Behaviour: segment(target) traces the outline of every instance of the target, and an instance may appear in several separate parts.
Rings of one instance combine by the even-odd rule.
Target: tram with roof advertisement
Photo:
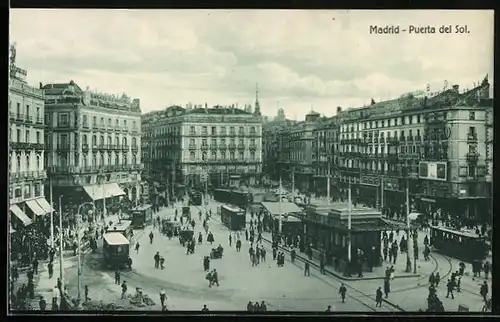
[[[120,233],[126,238],[129,240],[133,237],[133,232],[132,221],[128,220],[121,220],[121,222],[117,223],[113,223],[106,229],[106,233],[116,232]]]
[[[488,254],[489,250],[485,237],[465,231],[460,231],[445,227],[437,226],[430,226],[430,239],[429,244],[440,253],[451,257],[468,261],[480,260],[484,260]]]

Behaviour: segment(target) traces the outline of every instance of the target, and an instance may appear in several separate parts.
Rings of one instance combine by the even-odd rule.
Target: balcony
[[[83,123],[82,126],[82,128],[87,129],[89,129],[89,124],[87,123]]]
[[[414,137],[412,136],[408,136],[407,139],[408,142],[413,142],[414,141]]]
[[[467,136],[467,143],[477,143],[478,141],[477,135],[472,133],[468,133]]]
[[[417,135],[416,137],[415,135],[415,141],[418,143],[422,141],[422,137]]]
[[[399,139],[399,141],[405,142],[406,140],[405,136],[400,136]]]
[[[212,150],[216,150],[218,148],[217,144],[212,143],[210,146],[211,151]]]
[[[245,149],[245,145],[243,144],[238,144],[237,148],[240,150],[244,150]]]
[[[254,150],[257,149],[257,145],[255,144],[250,144],[249,147],[250,150]]]
[[[138,128],[134,128],[134,126],[131,131],[133,133],[137,133],[138,132]]]
[[[129,128],[125,126],[123,126],[122,128],[121,126],[121,131],[124,132],[128,133],[129,132]]]
[[[219,144],[219,149],[220,149],[224,150],[228,148],[227,147],[226,143],[223,143]]]
[[[117,125],[114,126],[114,131],[118,132],[121,131],[121,127]],[[95,126],[94,127],[95,129]]]
[[[208,136],[208,132],[204,131],[206,132],[202,132],[201,135],[201,136],[205,137]]]
[[[445,123],[447,121],[443,118],[428,118],[424,120],[427,122],[425,123],[429,124],[433,124],[437,125]]]
[[[139,149],[138,145],[132,145],[131,148],[132,151],[138,151],[138,147]]]
[[[479,154],[476,152],[472,153],[467,153],[466,156],[467,162],[477,162],[479,157]]]
[[[236,136],[236,132],[230,132],[229,135],[231,137],[235,137]]]
[[[97,173],[102,168],[100,167],[95,166],[97,167],[88,166],[84,167],[66,166],[52,166],[47,168],[47,172],[49,175],[56,174],[69,174],[90,173]]]
[[[209,149],[209,145],[207,144],[202,144],[201,147],[202,150],[208,150]]]
[[[230,143],[228,147],[230,149],[236,149],[236,144],[234,143]]]
[[[188,149],[192,150],[196,150],[196,144],[189,144]]]
[[[58,144],[56,148],[56,150],[63,151],[68,151],[72,149],[70,144]]]

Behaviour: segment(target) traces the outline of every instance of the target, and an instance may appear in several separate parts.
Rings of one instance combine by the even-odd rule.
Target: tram
[[[465,231],[458,231],[450,228],[438,226],[430,226],[430,244],[433,248],[442,253],[458,259],[469,261],[480,260],[484,260],[488,254],[488,246],[484,237]]]

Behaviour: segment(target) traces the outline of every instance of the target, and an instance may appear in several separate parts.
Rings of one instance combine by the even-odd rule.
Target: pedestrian
[[[122,290],[121,299],[125,299],[126,298],[127,286],[126,281],[123,281],[123,283],[121,285]]]
[[[217,286],[219,286],[218,279],[218,274],[216,270],[217,269],[213,269],[212,274],[212,280],[211,284],[214,285],[212,284],[217,284]]]
[[[483,270],[485,275],[485,279],[488,279],[491,267],[490,263],[487,261],[486,261],[483,266]]]
[[[267,307],[265,303],[265,301],[261,301],[260,307],[260,311],[262,312],[266,312],[267,311]]]
[[[273,247],[273,251],[272,249],[273,253],[273,260],[276,260],[277,254],[277,248]]]
[[[204,312],[209,312],[209,308],[208,310],[207,305],[204,305],[204,306],[201,311]]]
[[[245,237],[248,242],[249,238],[249,237],[247,229],[245,229]]]
[[[325,258],[323,253],[320,258],[320,272],[321,274],[325,274]]]
[[[326,308],[325,312],[332,312],[332,308],[331,305],[328,305],[327,310]]]
[[[390,281],[388,279],[384,279],[384,288],[385,298],[388,298],[388,294],[390,293]]]
[[[384,247],[383,250],[383,257],[384,261],[387,261],[388,252],[388,248],[386,247]]]
[[[434,286],[435,282],[435,276],[433,271],[429,277],[429,284],[432,286]]]
[[[48,265],[48,271],[49,279],[51,279],[53,275],[53,262],[49,262]]]
[[[438,271],[435,275],[435,280],[434,278],[435,283],[435,287],[437,288],[440,282],[440,275]]]
[[[115,283],[116,285],[120,285],[120,273],[117,269],[117,271],[115,271]]]
[[[39,263],[37,257],[35,257],[32,264],[33,266],[33,268],[34,274],[38,274],[38,265]]]
[[[262,262],[266,262],[266,251],[263,246],[261,249],[261,254]]]
[[[89,294],[89,290],[88,285],[85,285],[84,289],[85,301],[86,302],[90,301]]]
[[[247,312],[252,312],[253,314],[254,310],[254,306],[252,302],[250,300],[247,305]]]
[[[159,294],[160,296],[160,300],[162,308],[164,308],[165,307],[166,293],[164,289],[161,289]]]
[[[339,292],[341,296],[342,302],[343,303],[345,303],[345,298],[347,289],[346,288],[344,284],[345,283],[342,283],[340,289],[339,287]]]
[[[158,270],[159,266],[160,256],[158,250],[157,252],[154,256],[155,268],[157,268]]]
[[[456,285],[457,293],[460,293],[461,291],[460,287],[461,283],[461,279],[462,277],[463,276],[459,275],[457,277]]]
[[[310,265],[308,261],[305,262],[304,271],[304,276],[310,276]]]
[[[150,243],[151,245],[153,243],[154,235],[152,231],[151,231],[149,235]]]
[[[489,291],[488,289],[488,285],[486,281],[484,281],[480,288],[480,294],[483,298],[484,301],[487,302],[487,296]]]
[[[40,296],[39,303],[40,311],[42,311],[42,312],[46,310],[46,306],[47,304],[43,296]]]
[[[231,248],[232,244],[232,236],[230,232],[229,234],[229,245]]]
[[[60,289],[57,285],[53,287],[52,294],[52,310],[59,310],[59,303],[61,295]]]
[[[454,298],[453,290],[454,286],[454,285],[451,279],[448,279],[447,286],[447,293],[446,298],[449,298],[450,294],[453,300]]]
[[[160,259],[160,267],[162,271],[164,268],[164,266],[165,260],[163,256],[161,256]]]
[[[382,306],[383,298],[383,293],[381,289],[381,287],[378,287],[377,291],[376,292],[376,307],[380,307]]]
[[[392,261],[393,253],[393,248],[391,247],[388,251],[389,263],[393,262]]]

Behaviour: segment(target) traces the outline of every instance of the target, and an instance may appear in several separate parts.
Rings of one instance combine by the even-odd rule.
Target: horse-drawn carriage
[[[185,228],[179,231],[179,241],[182,246],[185,246],[188,241],[192,240],[194,235],[194,231]]]
[[[222,258],[223,254],[223,248],[220,244],[217,248],[212,248],[211,252],[210,253],[210,258],[213,259],[218,259]]]

